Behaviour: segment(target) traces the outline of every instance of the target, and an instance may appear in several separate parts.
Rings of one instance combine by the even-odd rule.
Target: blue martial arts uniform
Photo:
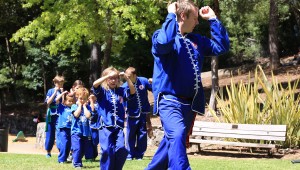
[[[99,108],[98,103],[94,103],[94,110],[95,108],[93,116],[90,120],[91,136],[92,140],[93,154],[93,159],[94,159],[98,156],[98,152],[99,136],[99,132],[98,115],[98,110]]]
[[[58,109],[59,116],[58,121],[58,139],[56,139],[60,141],[59,144],[58,148],[59,148],[58,162],[66,162],[67,160],[67,158],[70,152],[71,144],[71,129],[72,119],[73,117],[71,107],[61,104],[59,104]]]
[[[73,116],[71,128],[71,139],[73,162],[74,167],[82,167],[82,158],[84,154],[86,159],[92,159],[93,157],[93,151],[91,145],[92,147],[91,134],[90,127],[88,118],[84,115],[84,109],[82,108],[79,118],[78,116],[77,118],[73,115]],[[71,108],[73,114],[79,106],[74,103]],[[89,105],[86,105],[87,108],[91,113],[93,117],[93,113]],[[91,155],[88,155],[88,156],[84,153],[88,153]]]
[[[147,78],[143,77],[137,77],[136,81],[134,84],[136,91],[136,98],[123,103],[126,109],[127,118],[126,137],[126,147],[129,152],[127,158],[130,159],[142,159],[147,148],[147,137],[146,120],[146,116],[150,111],[150,104],[148,98],[148,90],[152,91],[152,85],[149,83]],[[127,93],[129,90],[128,83],[126,82],[121,86],[127,89]]]
[[[52,150],[55,140],[56,139],[58,134],[55,132],[59,129],[57,129],[58,121],[58,114],[57,107],[58,109],[58,104],[56,104],[56,97],[62,93],[60,92],[62,91],[58,90],[52,102],[49,106],[47,111],[46,120],[46,125],[45,129],[46,133],[45,144],[45,150],[50,151]],[[52,96],[55,91],[55,88],[50,88],[52,89],[49,89],[46,96],[45,103],[47,103],[47,100]],[[59,140],[57,140],[56,142],[57,144],[57,148],[59,145]],[[62,101],[61,99],[60,102]]]
[[[96,88],[94,86],[92,90],[96,97],[99,107],[98,111],[99,115],[98,121],[100,129],[99,130],[99,141],[102,153],[100,161],[100,170],[122,170],[124,164],[128,153],[125,147],[124,132],[123,133],[125,115],[125,111],[122,102],[133,97],[134,95],[127,97],[124,88],[122,87],[107,90],[100,86]]]
[[[194,121],[195,113],[204,114],[205,108],[205,99],[200,75],[204,56],[219,55],[229,50],[229,39],[226,30],[218,19],[210,19],[209,21],[211,30],[212,40],[198,34],[190,33],[183,36],[179,31],[175,13],[169,13],[161,28],[155,32],[152,38],[152,53],[154,58],[153,83],[152,84],[154,99],[154,113],[159,114],[165,134],[161,142],[159,147],[152,160],[146,169],[157,170],[171,169],[173,170],[177,169],[182,170],[191,169],[188,160],[186,153],[186,139]]]

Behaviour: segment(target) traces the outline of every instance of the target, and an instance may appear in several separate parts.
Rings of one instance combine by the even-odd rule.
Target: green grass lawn
[[[300,170],[300,164],[292,164],[290,160],[272,159],[252,159],[236,158],[226,159],[198,158],[193,157],[189,158],[192,170],[248,170]],[[73,169],[72,163],[62,164],[57,164],[57,155],[53,155],[52,158],[46,159],[44,155],[20,154],[0,153],[0,170],[66,170]],[[126,161],[125,165],[123,169],[126,170],[141,170],[145,168],[150,161],[150,157],[146,157],[144,160],[140,161],[136,160],[130,161]],[[83,169],[94,170],[99,169],[99,159],[95,162],[91,163],[83,161],[84,167]]]

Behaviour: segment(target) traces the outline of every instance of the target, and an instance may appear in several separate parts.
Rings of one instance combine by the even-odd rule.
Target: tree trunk
[[[17,100],[16,96],[16,92],[15,87],[16,89],[16,77],[17,69],[16,71],[17,65],[18,64],[14,64],[12,57],[12,53],[10,49],[10,45],[9,38],[7,36],[5,37],[6,45],[7,55],[9,60],[11,72],[11,76],[13,80],[12,83],[12,87],[11,85],[10,90],[12,91],[11,95],[11,99],[12,97],[13,101],[16,101]]]
[[[102,71],[108,67],[109,65],[109,61],[111,53],[112,45],[112,37],[113,31],[111,25],[108,26],[107,34],[105,42],[106,42],[106,46],[104,52],[102,67]],[[110,22],[111,18],[111,11],[112,10],[108,9],[107,14],[107,19],[108,23]]]
[[[93,82],[99,78],[100,76],[101,69],[100,66],[100,45],[97,43],[93,43],[92,46],[90,60],[90,71],[89,84],[91,88],[93,83]]]
[[[2,119],[2,89],[0,89],[0,129],[1,127],[3,122]]]
[[[278,68],[280,64],[278,52],[278,8],[276,2],[276,0],[270,0],[270,4],[269,19],[269,43],[270,59],[271,69],[274,70]]]
[[[102,70],[106,69],[109,65],[110,55],[111,55],[112,41],[112,35],[110,31],[107,36],[106,45],[106,47],[104,51],[104,55],[103,59]]]
[[[211,62],[211,68],[212,86],[210,99],[209,103],[209,107],[216,111],[217,111],[217,104],[216,97],[219,87],[218,69],[218,58],[217,56],[213,56]],[[218,18],[220,18],[220,17],[219,0],[214,0],[214,9],[213,9]],[[207,116],[211,116],[211,113],[208,113]]]
[[[44,63],[42,63],[43,76],[44,88],[44,96],[46,96],[47,90],[47,83],[45,69]]]
[[[209,107],[215,110],[216,112],[217,110],[216,104],[217,106],[216,96],[219,89],[219,85],[218,70],[218,58],[217,56],[213,56],[212,58],[211,65],[211,71],[212,77],[211,75],[212,85],[211,94],[209,103]],[[207,116],[211,116],[210,112],[209,114],[208,112]]]

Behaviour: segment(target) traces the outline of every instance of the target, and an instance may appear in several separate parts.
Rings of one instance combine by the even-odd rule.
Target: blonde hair
[[[84,99],[88,99],[89,97],[89,92],[87,88],[81,87],[83,88],[80,88],[77,90],[75,96],[76,94],[76,98],[83,97]]]
[[[64,77],[62,76],[56,75],[53,80],[54,83],[60,82],[64,82]]]
[[[177,17],[179,18],[181,13],[185,14],[187,17],[188,19],[189,17],[189,15],[194,9],[195,8],[199,9],[198,8],[193,1],[187,0],[178,0],[177,3],[178,3],[177,8],[178,8],[176,12]]]
[[[109,67],[104,70],[103,71],[101,75],[101,77],[103,77],[107,75],[112,72],[116,72],[117,75],[119,75],[119,71],[115,68],[111,66],[112,67]],[[101,85],[104,89],[108,90],[110,89],[107,83],[107,81],[104,81]],[[117,87],[120,87],[121,84],[120,79],[117,84]]]

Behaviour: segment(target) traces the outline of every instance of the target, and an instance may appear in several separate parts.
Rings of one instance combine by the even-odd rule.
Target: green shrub
[[[274,124],[287,125],[286,141],[276,143],[286,147],[294,147],[299,145],[300,138],[298,134],[300,127],[300,108],[299,104],[300,98],[297,94],[297,90],[299,79],[293,82],[289,79],[286,85],[278,82],[278,81],[272,72],[272,79],[268,80],[264,72],[260,66],[258,66],[255,71],[255,75],[252,79],[249,72],[248,82],[239,81],[239,82],[235,84],[232,77],[230,86],[226,86],[227,97],[221,89],[219,93],[217,97],[216,97],[221,116],[219,118],[213,109],[209,108],[210,111],[215,118],[220,122],[251,124]]]

